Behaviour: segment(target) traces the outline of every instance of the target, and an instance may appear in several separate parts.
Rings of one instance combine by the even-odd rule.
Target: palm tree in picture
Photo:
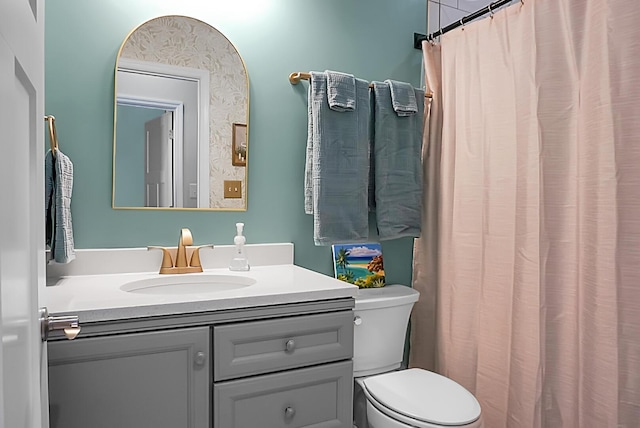
[[[346,266],[349,265],[349,261],[347,259],[350,253],[349,251],[343,248],[341,248],[338,252],[336,256],[336,265],[337,267],[342,269],[342,272],[346,275],[347,271],[346,270]]]

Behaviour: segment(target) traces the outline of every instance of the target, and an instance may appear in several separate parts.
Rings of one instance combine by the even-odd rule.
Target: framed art
[[[380,243],[359,243],[355,244],[336,244],[332,245],[334,271],[335,278],[356,285],[361,288],[372,288],[383,287],[385,284],[385,276],[383,262],[382,249]]]

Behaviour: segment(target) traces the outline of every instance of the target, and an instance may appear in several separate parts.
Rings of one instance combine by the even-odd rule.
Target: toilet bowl
[[[411,288],[399,285],[389,285],[382,288],[358,290],[354,311],[354,425],[360,428],[482,428],[481,408],[475,397],[463,387],[454,381],[438,374],[418,368],[398,370],[402,363],[406,330],[412,307],[419,297],[419,293]]]

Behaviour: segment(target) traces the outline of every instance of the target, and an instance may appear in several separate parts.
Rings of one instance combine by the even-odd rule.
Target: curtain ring
[[[464,31],[464,25],[465,25],[463,20],[464,18],[459,21],[461,28],[462,31]]]
[[[488,6],[489,11],[490,15],[490,18],[493,19],[494,17],[494,11],[492,10],[492,6],[491,2]]]

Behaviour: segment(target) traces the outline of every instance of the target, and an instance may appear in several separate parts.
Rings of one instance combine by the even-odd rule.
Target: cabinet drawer
[[[245,428],[249,427],[272,428],[292,427],[301,428],[308,427],[321,428],[352,428],[352,408],[351,403],[353,379],[351,361],[336,363],[220,383],[214,385],[214,426],[228,428]]]
[[[351,311],[339,312],[224,325],[214,327],[214,347],[217,356],[214,360],[214,380],[218,381],[287,369],[353,358],[353,315]]]

